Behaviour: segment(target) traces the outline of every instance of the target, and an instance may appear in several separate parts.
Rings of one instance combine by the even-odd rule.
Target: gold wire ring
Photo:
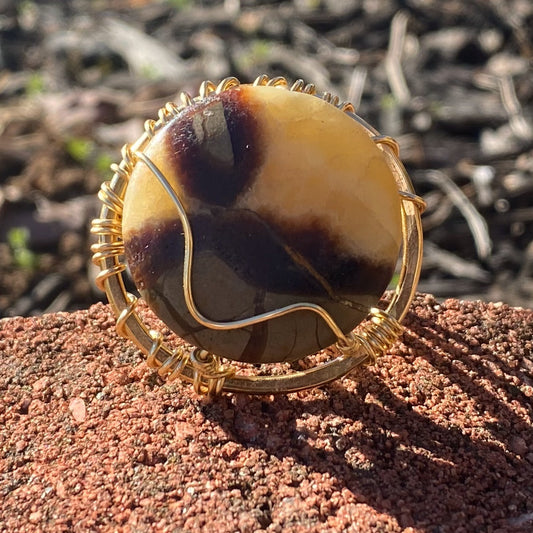
[[[190,269],[193,247],[192,234],[187,238],[188,219],[180,200],[161,172],[143,152],[155,133],[187,107],[213,93],[219,94],[239,85],[237,78],[227,78],[217,85],[209,81],[202,82],[197,98],[182,92],[180,97],[181,105],[168,103],[159,111],[157,120],[146,120],[144,132],[134,144],[123,146],[121,163],[111,167],[114,172],[112,179],[102,185],[99,195],[102,205],[100,217],[92,222],[92,233],[98,236],[98,243],[92,246],[93,260],[101,269],[96,282],[106,293],[117,319],[117,331],[134,342],[147,356],[148,366],[158,369],[158,374],[170,380],[180,377],[193,384],[195,391],[204,394],[219,394],[222,390],[255,394],[287,393],[319,386],[340,378],[363,363],[373,362],[396,342],[402,331],[400,323],[405,315],[414,296],[420,273],[422,256],[422,238],[421,215],[425,207],[425,201],[415,193],[411,181],[399,159],[399,146],[395,140],[379,133],[356,114],[352,105],[327,92],[317,95],[315,86],[299,79],[290,86],[285,78],[262,75],[253,82],[253,86],[273,86],[317,96],[347,114],[363,126],[368,135],[383,152],[396,181],[400,200],[402,231],[402,255],[401,268],[390,300],[385,310],[371,308],[367,319],[348,335],[344,335],[331,316],[319,305],[303,302],[244,320],[220,323],[214,322],[201,315],[195,305],[191,290]],[[226,330],[252,324],[303,309],[318,313],[337,337],[338,356],[315,367],[282,375],[240,375],[231,364],[222,364],[219,357],[199,348],[180,348],[173,350],[166,346],[160,333],[147,328],[136,311],[137,298],[126,291],[121,273],[127,268],[123,260],[122,217],[123,201],[133,167],[140,162],[145,163],[169,194],[179,214],[186,236],[184,267],[184,292],[189,311],[198,322],[214,329]]]

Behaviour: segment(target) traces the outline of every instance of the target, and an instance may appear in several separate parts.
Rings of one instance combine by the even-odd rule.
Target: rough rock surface
[[[442,303],[422,294],[406,319],[403,340],[374,367],[365,367],[343,381],[319,390],[278,397],[228,395],[214,399],[199,398],[187,384],[163,385],[131,344],[117,337],[109,307],[99,304],[85,311],[0,320],[0,529],[8,531],[124,531],[297,532],[301,531],[524,532],[533,529],[533,311],[497,304],[451,300]]]

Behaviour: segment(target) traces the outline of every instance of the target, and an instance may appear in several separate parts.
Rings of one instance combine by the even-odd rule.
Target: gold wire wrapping
[[[189,359],[189,350],[182,348],[176,350],[161,363],[158,363],[157,357],[163,345],[163,337],[161,333],[155,330],[150,330],[150,335],[153,341],[152,345],[147,356],[147,365],[151,368],[158,369],[158,374],[163,378],[170,382],[172,382],[180,376]]]
[[[367,355],[367,363],[374,363],[379,355],[389,350],[402,332],[402,326],[397,320],[382,310],[375,308],[370,309],[369,319],[359,328],[350,334],[350,342],[347,346],[339,342],[337,345],[341,352],[350,356],[355,347],[361,346]]]
[[[311,309],[323,317],[337,335],[340,356],[319,366],[281,376],[239,376],[231,365],[222,364],[219,357],[199,348],[183,347],[171,350],[164,344],[161,333],[146,328],[136,311],[138,299],[125,290],[122,274],[126,267],[121,258],[124,252],[121,221],[124,196],[133,167],[140,161],[148,165],[163,185],[167,180],[144,154],[143,150],[154,134],[187,107],[211,94],[228,90],[241,84],[235,77],[223,79],[217,86],[211,81],[202,82],[197,98],[181,92],[180,98],[181,106],[170,102],[160,109],[157,120],[146,120],[143,135],[134,143],[123,147],[121,164],[112,164],[113,178],[102,185],[99,195],[102,205],[100,218],[93,220],[91,232],[98,236],[98,243],[92,246],[93,261],[101,270],[96,279],[97,285],[105,291],[117,318],[117,332],[133,341],[147,356],[147,364],[152,368],[157,368],[160,376],[170,381],[180,377],[192,383],[196,392],[203,394],[219,394],[222,390],[262,394],[290,392],[322,385],[345,375],[360,364],[372,362],[395,343],[402,331],[400,322],[412,301],[420,273],[422,252],[422,232],[420,216],[425,207],[425,201],[415,194],[411,182],[400,161],[398,143],[390,137],[382,135],[355,114],[354,106],[348,102],[339,102],[339,98],[326,91],[320,97],[331,105],[347,113],[364,127],[371,138],[388,155],[388,162],[395,176],[401,200],[403,247],[401,268],[391,301],[385,310],[371,309],[368,318],[346,337],[324,310]],[[268,86],[283,87],[292,91],[316,95],[316,87],[299,79],[290,86],[285,78],[262,75],[253,82],[253,86]],[[241,326],[215,323],[197,313],[197,318],[207,326],[222,329]],[[176,205],[179,211],[180,200],[166,182]],[[296,303],[297,310],[320,306]],[[272,312],[284,314],[294,309]],[[189,292],[190,300],[194,310],[194,300]],[[185,255],[192,250],[192,239],[189,247]],[[273,317],[269,316],[259,318],[264,321]]]

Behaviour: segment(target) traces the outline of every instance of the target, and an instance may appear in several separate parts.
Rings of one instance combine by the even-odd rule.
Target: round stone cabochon
[[[392,171],[387,164],[387,157],[356,120],[318,97],[281,88],[242,85],[208,97],[184,109],[153,137],[144,151],[171,184],[186,209],[193,236],[192,294],[199,311],[210,320],[228,322],[240,320],[296,303],[309,302],[322,306],[346,334],[353,329],[378,301],[393,275],[401,243],[400,199]],[[176,207],[155,176],[143,162],[136,163],[124,198],[123,233],[127,262],[138,289],[155,313],[173,330],[190,343],[227,358],[257,363],[296,360],[336,342],[335,335],[319,315],[307,309],[241,329],[219,331],[199,324],[190,314],[183,295],[184,236]]]

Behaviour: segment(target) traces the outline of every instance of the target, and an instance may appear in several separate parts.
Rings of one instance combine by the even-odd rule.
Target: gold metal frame
[[[372,139],[386,155],[388,164],[394,174],[401,199],[401,214],[403,239],[401,269],[392,297],[385,310],[371,308],[366,320],[346,336],[332,318],[323,308],[315,304],[303,302],[234,322],[215,322],[200,314],[195,304],[191,286],[191,270],[194,242],[186,212],[179,198],[157,166],[143,152],[152,137],[186,107],[205,98],[210,94],[228,90],[240,84],[236,78],[227,78],[217,85],[209,81],[203,82],[196,98],[184,93],[180,95],[181,104],[168,103],[158,112],[158,120],[146,120],[144,133],[134,144],[123,146],[121,163],[112,165],[114,175],[110,181],[103,183],[98,195],[102,203],[100,218],[93,220],[91,232],[98,236],[98,243],[92,246],[93,261],[101,270],[96,279],[97,286],[105,291],[117,319],[116,329],[119,334],[133,341],[147,356],[147,365],[157,369],[160,376],[170,381],[179,377],[192,383],[197,393],[218,394],[223,390],[256,394],[286,393],[319,386],[342,377],[361,364],[373,361],[392,346],[402,332],[401,322],[414,296],[420,272],[422,256],[422,229],[420,216],[425,207],[425,201],[415,194],[411,181],[399,159],[399,147],[394,139],[380,134],[357,115],[352,105],[327,92],[318,96],[314,85],[299,80],[290,86],[284,77],[270,78],[263,74],[254,81],[253,86],[278,86],[293,91],[314,95],[348,114],[362,125]],[[126,291],[122,275],[126,267],[123,258],[122,220],[123,200],[133,168],[139,163],[145,164],[162,185],[174,203],[184,229],[185,241],[183,282],[185,300],[190,314],[201,324],[209,328],[223,330],[240,328],[297,311],[309,310],[319,314],[337,336],[338,356],[327,362],[311,368],[282,375],[252,376],[239,374],[230,363],[222,364],[218,356],[196,347],[180,347],[173,349],[164,344],[161,333],[147,328],[136,311],[137,297]]]

